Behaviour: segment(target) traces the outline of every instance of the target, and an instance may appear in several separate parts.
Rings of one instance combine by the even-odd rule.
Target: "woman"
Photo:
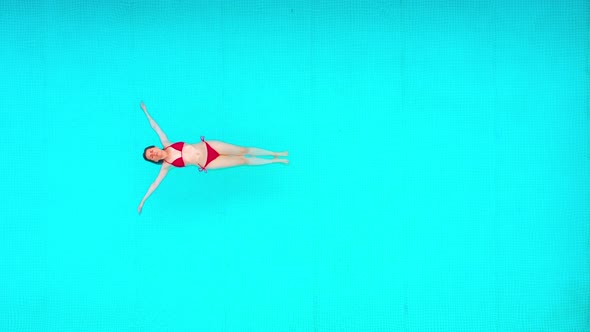
[[[271,163],[279,163],[288,164],[288,159],[278,159],[279,156],[288,156],[288,152],[274,152],[256,148],[249,148],[233,145],[219,141],[205,141],[203,136],[201,136],[201,142],[193,144],[181,142],[171,143],[155,121],[151,117],[147,111],[145,104],[142,101],[140,105],[149,121],[151,126],[157,133],[164,148],[163,149],[153,146],[146,147],[143,154],[145,160],[161,165],[160,171],[156,179],[150,186],[146,194],[142,200],[138,208],[138,213],[140,214],[144,203],[162,181],[171,167],[184,167],[188,165],[198,166],[200,172],[209,169],[217,169],[243,165],[263,165]],[[275,159],[267,159],[252,157],[246,157],[246,155],[253,156],[273,155]]]

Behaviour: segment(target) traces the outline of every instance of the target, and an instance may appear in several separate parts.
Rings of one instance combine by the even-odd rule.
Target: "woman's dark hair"
[[[151,160],[147,158],[146,154],[148,149],[155,147],[154,145],[150,146],[149,146],[145,148],[143,153],[143,157],[145,160],[159,165],[163,163],[163,161],[161,160],[157,162]]]

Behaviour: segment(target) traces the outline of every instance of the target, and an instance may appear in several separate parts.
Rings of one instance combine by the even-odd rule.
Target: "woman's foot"
[[[280,156],[288,156],[288,151],[284,151],[284,152],[275,153],[274,156],[275,159],[279,157]]]

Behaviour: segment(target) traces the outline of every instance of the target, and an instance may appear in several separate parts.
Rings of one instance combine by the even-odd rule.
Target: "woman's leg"
[[[245,155],[260,156],[268,155],[277,156],[288,156],[288,151],[280,152],[275,152],[262,149],[258,148],[248,147],[243,147],[235,145],[230,144],[216,140],[206,142],[221,155],[230,155],[241,156]]]
[[[262,149],[250,147],[247,152],[246,154],[254,156],[260,156],[271,155],[276,157],[277,156],[288,156],[288,151],[279,152],[275,152],[269,151]]]
[[[253,157],[246,157],[246,165],[250,165],[252,166],[259,165],[263,165],[271,163],[279,163],[288,164],[289,161],[286,159],[268,159]]]
[[[242,156],[233,156],[219,155],[216,159],[212,161],[207,165],[207,169],[215,169],[231,167],[245,165],[253,165],[251,166],[259,165],[263,165],[273,163],[278,163],[278,162],[286,164],[289,162],[285,159],[266,159],[253,157],[249,158]]]

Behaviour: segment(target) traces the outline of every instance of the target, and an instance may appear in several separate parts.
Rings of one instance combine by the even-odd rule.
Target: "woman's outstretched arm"
[[[165,147],[169,145],[170,145],[170,143],[167,137],[156,122],[154,121],[147,111],[145,104],[144,105],[143,100],[140,104],[141,107],[149,121],[152,128],[158,135],[163,146]]]
[[[168,171],[169,167],[170,166],[164,165],[162,165],[161,169],[156,179],[150,186],[147,192],[143,198],[138,208],[138,213],[141,214],[141,211],[144,204],[147,199],[159,185],[166,175]]]

